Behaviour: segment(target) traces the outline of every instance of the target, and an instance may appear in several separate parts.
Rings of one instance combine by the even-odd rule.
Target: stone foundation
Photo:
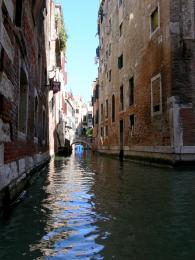
[[[139,162],[143,161],[153,163],[173,165],[179,165],[189,163],[195,163],[195,145],[193,148],[192,146],[188,147],[182,147],[181,151],[179,152],[174,152],[174,148],[167,146],[154,146],[134,146],[136,147],[127,148],[129,147],[124,147],[124,158],[126,158],[133,161],[137,161]],[[120,152],[120,149],[109,149],[105,147],[104,148],[96,151],[100,153],[113,156],[119,156]]]
[[[29,156],[13,162],[1,165],[0,163],[0,207],[2,206],[3,200],[4,199],[6,199],[5,196],[9,196],[9,200],[12,201],[16,198],[18,194],[22,191],[28,182],[29,179],[32,174],[43,167],[45,163],[49,161],[50,157],[48,153],[49,152],[43,153],[36,154],[33,156]],[[0,148],[1,150],[1,145]]]

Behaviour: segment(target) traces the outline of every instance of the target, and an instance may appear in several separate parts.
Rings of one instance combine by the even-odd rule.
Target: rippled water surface
[[[96,156],[88,153],[81,155],[73,155],[69,158],[57,158],[51,161],[47,168],[38,175],[27,191],[27,196],[21,203],[14,205],[11,211],[5,216],[0,218],[0,259],[4,260],[37,259],[104,259],[167,260],[195,260],[195,169],[177,169],[161,168],[139,165],[124,161]]]

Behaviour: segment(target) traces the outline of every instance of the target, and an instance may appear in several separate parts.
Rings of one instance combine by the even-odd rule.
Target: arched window
[[[115,97],[113,94],[112,99],[112,122],[115,122]]]
[[[27,121],[28,103],[28,83],[26,75],[23,69],[21,67],[20,74],[20,84],[19,101],[19,122],[18,127],[19,131],[25,134],[26,134],[27,130]]]

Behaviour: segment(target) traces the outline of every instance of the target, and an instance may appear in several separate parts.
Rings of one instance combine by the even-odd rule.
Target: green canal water
[[[49,163],[48,167],[39,174],[27,191],[26,197],[19,203],[14,205],[10,212],[0,217],[0,260],[45,259],[79,259],[88,259],[169,260],[195,260],[195,170],[189,168],[181,169],[160,168],[135,164],[126,161],[122,162],[115,159],[98,156],[88,153],[73,155],[69,158],[57,158]]]

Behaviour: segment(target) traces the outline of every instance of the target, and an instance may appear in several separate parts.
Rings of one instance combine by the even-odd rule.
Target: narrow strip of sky
[[[67,55],[67,63],[66,67],[68,74],[68,80],[67,89],[72,91],[74,95],[78,95],[82,96],[85,101],[90,101],[92,93],[92,82],[96,79],[97,75],[97,65],[95,65],[94,59],[96,55],[96,47],[98,46],[97,25],[97,16],[99,5],[99,0],[62,0],[61,2],[63,7],[64,21],[66,29],[68,34]]]

